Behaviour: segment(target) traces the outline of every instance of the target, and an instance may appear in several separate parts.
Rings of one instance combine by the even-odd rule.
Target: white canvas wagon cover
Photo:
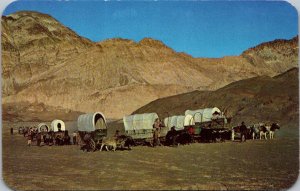
[[[79,116],[77,122],[78,130],[81,131],[91,132],[96,130],[97,129],[105,129],[107,128],[106,123],[105,115],[100,112],[94,112],[96,113],[91,113],[83,114]]]
[[[123,117],[123,121],[124,125],[126,131],[136,130],[149,129],[147,130],[153,129],[153,125],[156,119],[159,118],[157,114],[155,113],[146,113],[142,114],[138,114],[126,116]]]
[[[55,131],[53,132],[58,132],[60,128],[61,131],[65,131],[66,130],[65,128],[65,124],[62,120],[56,119],[52,121],[51,124],[51,130]]]
[[[45,123],[41,123],[39,124],[38,125],[38,132],[48,132],[50,130],[48,125]]]
[[[164,121],[165,126],[170,130],[172,126],[173,127],[174,126],[176,130],[180,130],[184,129],[184,127],[192,125],[194,125],[194,123],[193,116],[191,115],[187,115],[185,116],[182,115],[178,116],[173,116],[165,118]]]
[[[172,126],[173,127],[174,126],[176,130],[179,130],[184,129],[184,120],[185,116],[169,116],[171,117],[167,117],[164,119],[164,123],[166,127],[170,130]]]
[[[213,114],[216,112],[220,114],[221,114],[220,108],[219,110],[217,107],[212,107],[214,108],[207,108],[195,110],[187,110],[185,111],[185,115],[192,115],[194,119],[194,121],[195,123],[200,122],[204,122],[211,121],[212,117],[213,119]]]
[[[184,122],[184,126],[190,126],[195,125],[194,119],[193,116],[188,114],[189,115],[185,115]]]

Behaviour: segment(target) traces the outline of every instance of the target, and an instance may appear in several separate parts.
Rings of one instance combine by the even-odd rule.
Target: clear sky
[[[11,4],[6,8],[3,14],[6,15],[22,10],[32,10],[44,13],[49,14],[66,26],[70,28],[80,35],[96,42],[109,38],[114,38],[119,37],[138,41],[145,37],[149,37],[163,41],[168,46],[179,52],[184,52],[196,57],[220,57],[232,55],[239,55],[245,50],[264,42],[276,39],[289,39],[295,37],[298,33],[298,19],[297,10],[287,2],[279,1],[182,1],[68,1],[30,1],[18,1]]]

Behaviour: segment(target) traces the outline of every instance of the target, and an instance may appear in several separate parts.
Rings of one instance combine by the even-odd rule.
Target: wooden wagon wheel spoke
[[[94,140],[92,139],[90,139],[89,144],[89,145],[93,152],[94,151],[96,150],[96,144]]]

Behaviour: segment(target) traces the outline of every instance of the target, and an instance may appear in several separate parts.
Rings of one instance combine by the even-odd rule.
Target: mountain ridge
[[[93,42],[80,36],[54,19],[49,15],[29,12],[16,13],[2,17],[2,93],[2,104],[16,104],[20,103],[37,104],[42,103],[52,108],[60,107],[65,110],[84,112],[91,112],[99,109],[111,118],[119,118],[156,99],[163,97],[196,90],[216,90],[232,82],[261,75],[275,76],[293,67],[298,67],[298,46],[295,39],[279,42],[275,41],[276,46],[272,47],[272,42],[269,42],[269,46],[260,50],[253,49],[238,56],[230,56],[222,58],[195,58],[185,53],[175,51],[160,41],[148,37],[136,42],[132,40],[118,38],[108,39],[98,42]],[[284,54],[277,50],[277,44],[285,50]]]
[[[155,112],[162,118],[174,115],[182,115],[188,109],[192,110],[210,107],[219,107],[228,117],[232,117],[232,125],[236,125],[243,121],[249,124],[265,121],[272,122],[299,127],[299,91],[298,82],[299,68],[293,68],[274,77],[264,76],[259,76],[234,82],[224,87],[214,91],[195,91],[158,99],[134,111],[133,114]]]

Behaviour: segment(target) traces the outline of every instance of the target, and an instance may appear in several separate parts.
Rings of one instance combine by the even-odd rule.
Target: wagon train
[[[78,133],[78,141],[81,147],[85,147],[89,150],[94,151],[100,147],[101,145],[102,139],[107,136],[107,126],[105,116],[100,112],[96,112],[94,113],[90,113],[84,114],[79,116],[77,121]]]
[[[175,140],[176,144],[185,144],[193,142],[212,142],[230,140],[231,138],[231,130],[229,127],[230,118],[228,120],[218,108],[214,107],[215,108],[208,108],[196,110],[186,110],[184,115],[180,115],[165,117],[160,126],[160,133],[159,138],[161,143],[165,145],[171,145]],[[143,114],[138,114],[126,116],[123,117],[123,121],[126,135],[131,136],[138,145],[152,145],[153,137],[153,133],[155,120],[159,119],[159,116],[155,113],[145,113]]]
[[[101,112],[89,113],[80,115],[77,120],[77,132],[72,133],[83,150],[93,151],[105,147],[108,151],[108,147],[114,146],[114,151],[118,146],[122,149],[135,145],[150,145],[148,146],[163,145],[172,146],[180,144],[187,144],[195,142],[221,142],[227,140],[241,139],[242,141],[250,138],[254,139],[258,137],[267,139],[267,135],[269,132],[270,139],[274,138],[274,134],[275,130],[280,129],[278,123],[273,123],[267,124],[261,123],[246,127],[243,122],[240,126],[230,127],[231,118],[227,118],[217,107],[194,110],[186,110],[184,115],[167,116],[162,122],[157,113],[149,113],[129,115],[123,117],[123,122],[125,135],[120,135],[118,129],[113,137],[108,137],[107,134],[108,129],[105,117]],[[33,141],[37,141],[37,146],[43,142],[47,145],[65,145],[70,144],[70,137],[63,121],[55,118],[51,123],[50,127],[45,123],[40,123],[37,127],[31,128],[20,127],[19,130],[24,136],[29,129]]]

